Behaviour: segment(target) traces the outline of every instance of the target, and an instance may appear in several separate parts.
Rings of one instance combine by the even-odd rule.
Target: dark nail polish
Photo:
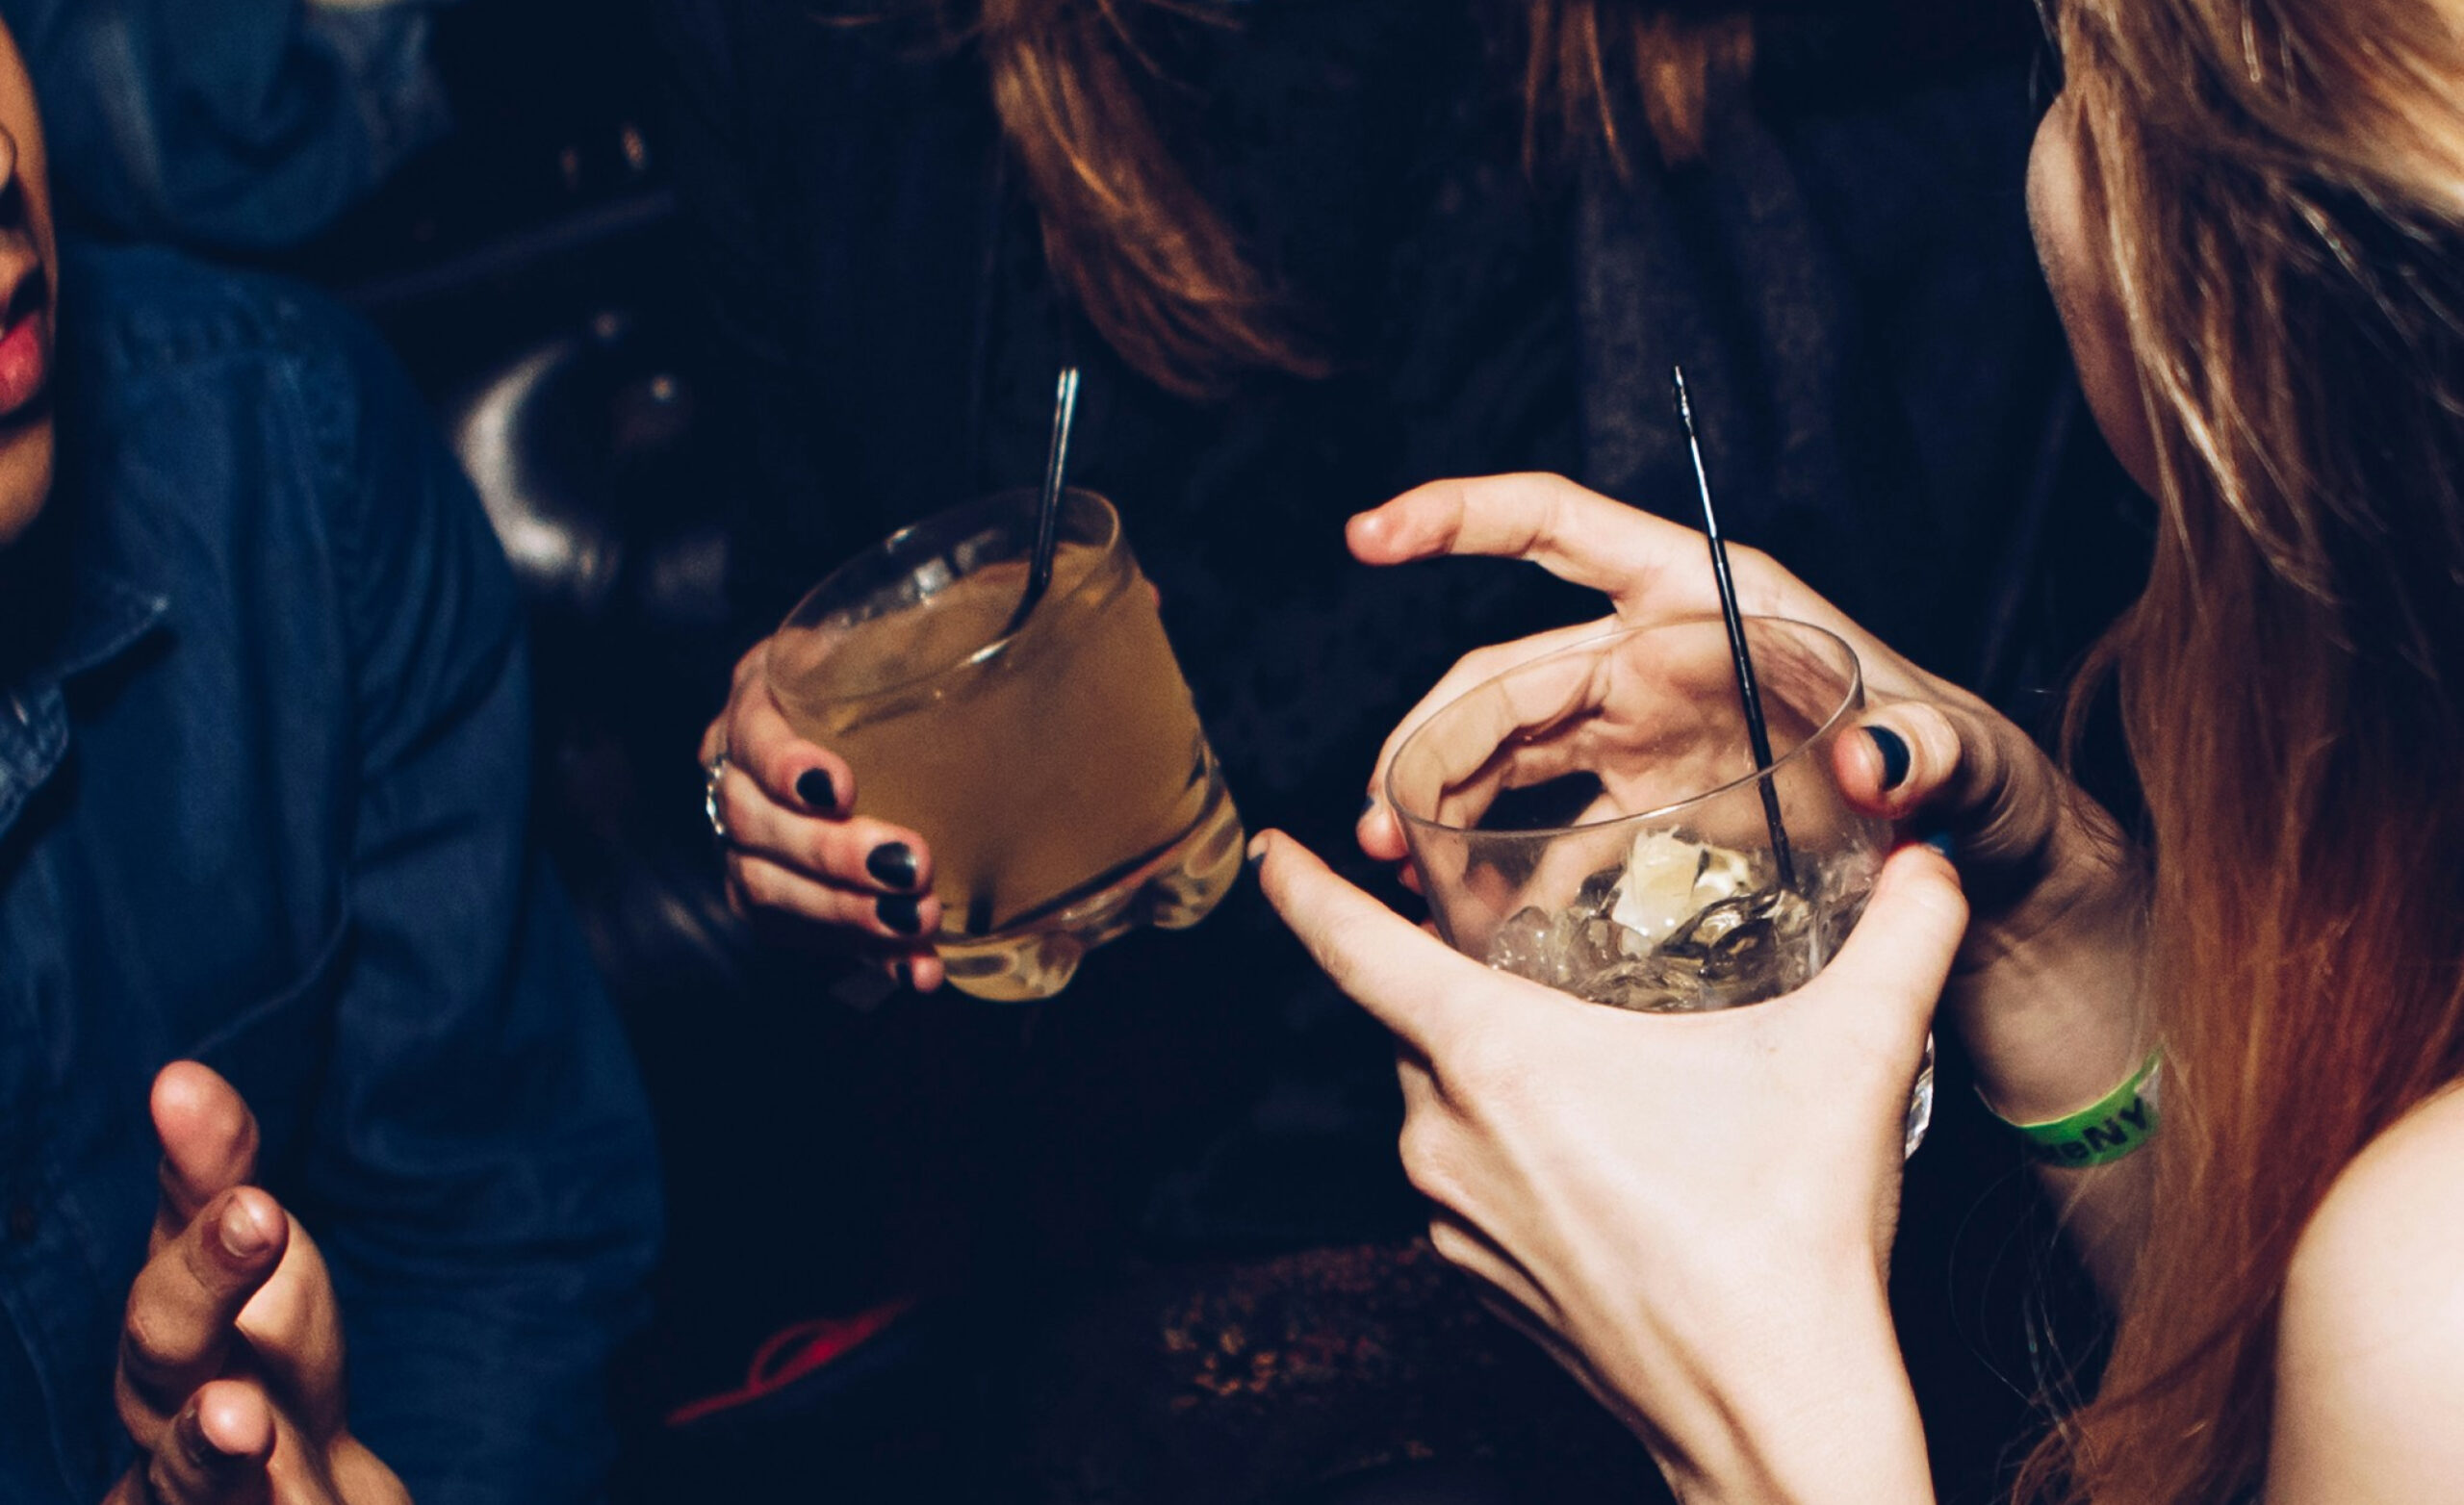
[[[892,965],[891,976],[894,982],[901,989],[912,988],[913,982],[913,975],[911,965],[904,960]]]
[[[798,777],[794,788],[798,799],[814,811],[827,813],[836,811],[836,794],[834,781],[824,769],[814,768]]]
[[[1905,780],[1911,770],[1912,756],[1909,745],[1895,732],[1881,726],[1869,726],[1864,729],[1877,748],[1883,763],[1882,788],[1886,791],[1896,788]]]
[[[911,935],[918,933],[921,928],[918,897],[911,894],[885,895],[876,902],[876,915],[885,927],[899,934]]]
[[[865,859],[866,870],[877,880],[896,888],[912,889],[918,879],[918,865],[912,850],[904,842],[886,842],[874,847]]]
[[[1356,819],[1364,819],[1376,808],[1378,802],[1377,797],[1373,794],[1366,797]]]
[[[1955,859],[1955,841],[1950,831],[1942,829],[1921,838],[1921,844],[1933,848],[1946,859]]]

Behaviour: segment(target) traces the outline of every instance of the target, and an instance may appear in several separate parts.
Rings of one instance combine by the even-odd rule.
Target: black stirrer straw
[[[1047,464],[1043,478],[1027,584],[1021,599],[1003,632],[1004,637],[1017,633],[1049,587],[1057,546],[1058,517],[1064,493],[1068,443],[1080,379],[1079,369],[1072,364],[1064,368],[1059,374]]]
[[[1747,643],[1725,544],[1716,519],[1706,467],[1681,365],[1673,368],[1676,405],[1684,430],[1698,482],[1708,545],[1751,749],[1759,773],[1758,787],[1782,885],[1792,890],[1797,885],[1792,850],[1784,829],[1774,779],[1768,776],[1774,764],[1758,683]]]

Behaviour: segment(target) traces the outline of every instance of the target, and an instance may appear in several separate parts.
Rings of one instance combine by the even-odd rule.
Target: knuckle
[[[1450,1219],[1437,1218],[1430,1221],[1428,1236],[1432,1249],[1449,1263],[1458,1268],[1469,1269],[1474,1265],[1476,1249],[1475,1241],[1457,1225]]]
[[[1480,1028],[1462,1029],[1448,1041],[1439,1075],[1440,1085],[1450,1099],[1488,1100],[1512,1086],[1516,1075],[1510,1051],[1501,1048],[1496,1031]]]
[[[1453,1206],[1459,1185],[1449,1135],[1424,1114],[1415,1114],[1406,1119],[1398,1143],[1402,1167],[1411,1186],[1427,1198],[1442,1205]]]
[[[167,1336],[159,1330],[159,1322],[146,1314],[133,1310],[123,1326],[118,1360],[121,1376],[128,1389],[141,1401],[159,1396],[171,1376],[173,1365]]]

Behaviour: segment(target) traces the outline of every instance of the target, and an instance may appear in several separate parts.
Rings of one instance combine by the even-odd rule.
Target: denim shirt
[[[374,336],[308,294],[270,281],[205,271],[164,252],[69,250],[61,275],[60,485],[38,527],[0,556],[0,1501],[94,1505],[131,1456],[111,1398],[118,1325],[157,1197],[149,1079],[168,1059],[201,1058],[238,1084],[263,1127],[260,1177],[317,1238],[330,1263],[346,1325],[352,1428],[426,1505],[596,1498],[609,1453],[603,1374],[611,1347],[639,1317],[660,1215],[650,1130],[630,1059],[560,896],[526,841],[527,682],[516,595],[475,502]]]

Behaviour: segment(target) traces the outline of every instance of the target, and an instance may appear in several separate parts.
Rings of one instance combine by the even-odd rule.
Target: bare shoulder
[[[2452,1422],[2464,1410],[2464,1089],[2452,1085],[2392,1125],[2341,1174],[2299,1239],[2287,1277],[2278,1339],[2276,1416],[2269,1498],[2281,1502],[2406,1500],[2442,1498],[2464,1474],[2464,1434]]]

